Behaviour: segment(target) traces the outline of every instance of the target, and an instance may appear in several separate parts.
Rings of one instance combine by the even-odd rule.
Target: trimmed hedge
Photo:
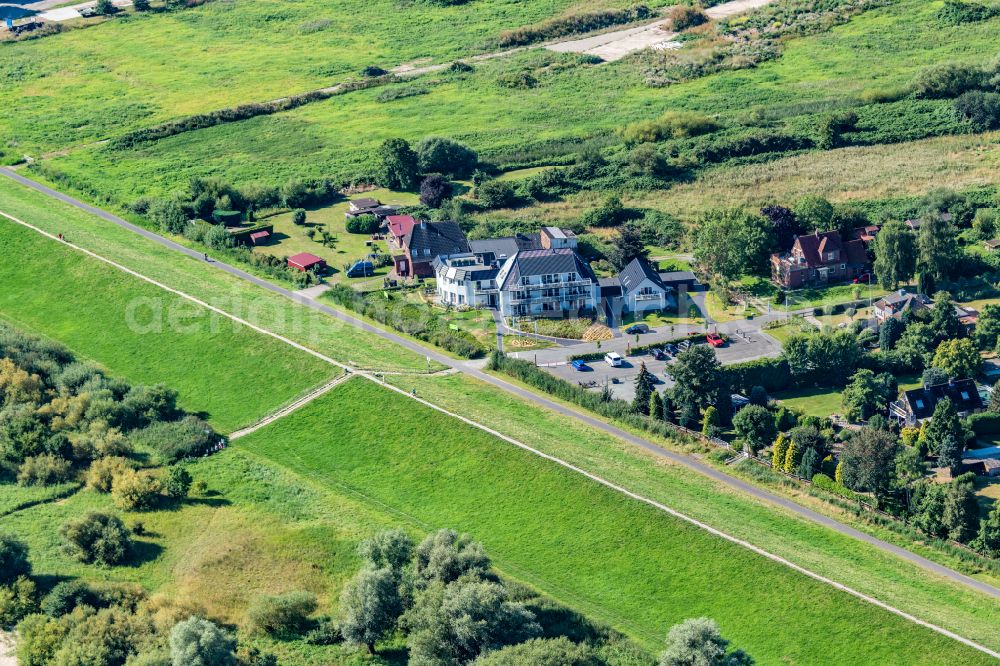
[[[733,389],[745,394],[749,393],[754,386],[761,386],[770,393],[790,388],[793,384],[787,360],[780,358],[764,358],[721,367],[723,380],[731,385]]]
[[[988,412],[983,412],[970,415],[967,419],[967,426],[978,436],[991,435],[1000,433],[1000,413]]]

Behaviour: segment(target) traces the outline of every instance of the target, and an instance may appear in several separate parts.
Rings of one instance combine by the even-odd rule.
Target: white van
[[[604,359],[607,364],[612,367],[621,367],[623,361],[621,356],[615,352],[609,352],[605,355]]]

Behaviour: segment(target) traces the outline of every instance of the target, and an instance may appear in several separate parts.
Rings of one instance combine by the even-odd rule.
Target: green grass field
[[[60,340],[74,352],[138,383],[164,383],[179,392],[182,406],[189,411],[203,412],[212,424],[225,431],[250,423],[339,372],[328,364],[279,341],[240,326],[201,307],[9,221],[0,218],[0,242],[7,256],[18,259],[0,262],[0,317],[21,328]]]
[[[4,45],[0,65],[0,103],[7,112],[0,120],[0,135],[17,138],[16,157],[26,152],[35,156],[173,118],[254,101],[265,101],[360,77],[361,69],[370,65],[388,69],[417,60],[419,65],[474,55],[503,30],[530,24],[594,2],[571,0],[538,0],[531,3],[483,0],[471,5],[444,7],[428,2],[407,2],[403,12],[394,0],[320,2],[316,0],[255,0],[251,2],[210,2],[199,8],[159,15],[131,15],[52,38]],[[614,0],[600,5],[629,7],[627,0]]]
[[[131,582],[182,604],[194,604],[215,620],[240,626],[246,606],[257,594],[274,594],[302,588],[318,595],[321,615],[334,613],[342,583],[355,572],[358,562],[355,552],[357,542],[394,523],[393,517],[360,501],[319,487],[247,453],[232,449],[197,461],[187,467],[193,476],[208,483],[211,495],[192,497],[178,506],[122,516],[128,523],[141,520],[146,530],[129,565],[107,569],[79,563],[63,554],[57,528],[68,518],[89,510],[114,510],[109,496],[83,490],[66,500],[37,506],[3,517],[4,531],[12,531],[28,542],[35,574],[48,585],[70,576],[93,581]],[[280,663],[301,666],[323,666],[358,663],[353,649],[342,646],[320,647],[292,641],[247,636],[247,640],[278,656]],[[0,485],[0,493],[27,496],[33,489]],[[378,658],[366,663],[388,663]]]
[[[0,210],[54,234],[62,233],[74,245],[88,249],[230,313],[297,341],[342,362],[364,368],[398,371],[426,371],[428,367],[425,358],[355,327],[339,322],[327,315],[298,304],[289,299],[222,272],[203,262],[186,257],[83,211],[60,203],[5,178],[0,178]],[[6,267],[37,276],[27,264]],[[53,290],[63,286],[57,282],[50,285]],[[41,236],[37,241],[50,247]]]
[[[507,434],[542,451],[589,470],[788,559],[958,633],[1000,648],[1000,639],[995,630],[1000,617],[1000,604],[936,577],[915,566],[770,505],[755,501],[736,491],[580,423],[566,419],[539,406],[463,376],[393,377],[392,382],[406,391],[414,389],[425,399]],[[796,501],[874,535],[996,585],[1000,581],[983,571],[977,571],[941,551],[865,522],[807,494],[793,491],[790,496]],[[678,442],[663,441],[662,446],[678,449]]]
[[[274,425],[240,441],[240,447],[270,459],[307,478],[392,512],[398,520],[426,529],[445,524],[479,535],[501,569],[620,627],[650,647],[658,645],[667,626],[688,616],[709,615],[719,620],[724,633],[763,662],[850,664],[895,661],[912,664],[937,663],[946,658],[985,664],[987,659],[954,643],[735,546],[504,443],[368,382],[354,380]]]
[[[754,108],[765,108],[777,116],[776,125],[809,123],[809,104],[820,104],[872,90],[896,88],[909,82],[918,71],[932,63],[954,61],[985,63],[997,54],[995,34],[1000,18],[958,27],[944,27],[933,17],[939,2],[901,0],[890,7],[872,10],[831,31],[789,42],[781,58],[752,69],[718,74],[665,88],[647,88],[641,68],[628,59],[599,65],[583,64],[577,57],[534,50],[511,57],[476,64],[477,72],[465,77],[430,77],[428,94],[380,102],[377,90],[363,91],[313,104],[286,113],[190,132],[129,151],[111,151],[98,146],[51,159],[49,165],[125,204],[140,194],[161,194],[177,188],[193,176],[217,175],[238,183],[265,180],[278,183],[294,176],[331,176],[348,179],[370,167],[370,149],[387,137],[400,136],[414,141],[431,134],[445,134],[467,142],[487,156],[556,140],[605,136],[631,121],[653,118],[670,109],[696,110],[719,116],[725,122],[738,121]],[[522,69],[536,71],[541,84],[528,90],[511,90],[495,84],[499,73]],[[899,162],[883,161],[884,170]],[[656,206],[657,194],[647,202]]]

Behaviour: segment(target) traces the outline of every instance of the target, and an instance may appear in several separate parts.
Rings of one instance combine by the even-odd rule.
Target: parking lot
[[[628,356],[622,351],[618,352],[624,359],[621,367],[612,367],[602,360],[586,362],[586,370],[578,371],[569,364],[567,357],[586,350],[570,347],[562,349],[562,359],[538,357],[539,364],[554,375],[572,383],[592,384],[595,391],[608,384],[616,398],[632,400],[634,396],[635,381],[642,362],[658,380],[657,389],[661,391],[672,386],[673,382],[664,372],[674,362],[673,358],[658,361],[651,355]],[[754,331],[745,338],[734,331],[729,333],[729,342],[723,347],[715,349],[716,356],[723,365],[727,365],[780,354],[781,346],[776,340],[758,331]]]

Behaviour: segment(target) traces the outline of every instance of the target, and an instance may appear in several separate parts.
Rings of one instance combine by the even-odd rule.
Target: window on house
[[[966,391],[961,391],[961,396],[962,400],[967,401],[970,399],[969,393]]]
[[[845,270],[846,268],[846,264],[841,264],[840,266],[841,270]]]
[[[919,409],[923,409],[924,407],[924,403],[922,400],[918,399],[915,402],[917,408]]]
[[[835,258],[835,253],[831,253],[833,252],[827,254],[827,260],[829,261],[833,261]]]

